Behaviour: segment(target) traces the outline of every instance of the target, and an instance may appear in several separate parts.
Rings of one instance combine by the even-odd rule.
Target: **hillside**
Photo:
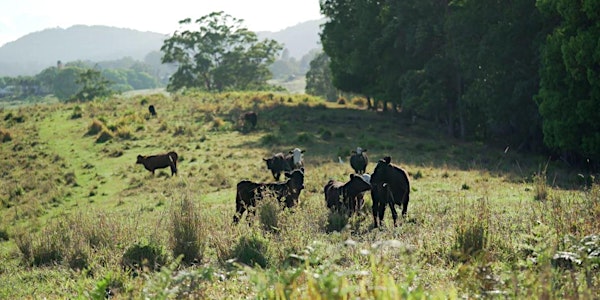
[[[283,44],[289,51],[290,57],[294,57],[299,60],[312,49],[321,49],[319,31],[320,33],[320,25],[324,23],[326,19],[319,19],[305,22],[289,27],[277,32],[257,32],[258,38],[268,38],[273,39]]]
[[[502,147],[458,141],[444,136],[434,124],[394,114],[365,110],[365,99],[354,99],[344,104],[327,102],[311,96],[270,93],[231,92],[218,94],[201,93],[171,96],[164,94],[133,94],[95,102],[28,106],[0,111],[0,158],[3,162],[0,181],[0,299],[61,299],[114,297],[118,299],[276,299],[465,299],[500,295],[504,298],[594,299],[600,283],[598,254],[600,250],[600,189],[596,183],[586,186],[577,173],[545,158],[515,153]],[[359,214],[349,216],[344,212],[330,212],[325,205],[323,186],[331,179],[347,182],[352,171],[347,158],[358,145],[369,150],[368,173],[373,172],[379,159],[390,154],[393,163],[407,170],[411,183],[408,215],[395,228],[388,208],[383,228],[373,228],[371,194],[365,194],[366,203]],[[263,158],[296,147],[304,149],[304,185],[298,206],[284,210],[269,196],[259,203],[255,217],[244,217],[239,225],[232,225],[238,181],[273,182]],[[136,163],[137,156],[169,152],[178,152],[178,174],[172,177],[168,169],[157,169],[155,176]],[[240,114],[252,109],[260,116],[256,130],[246,131],[238,122]],[[158,116],[151,117],[147,105],[155,105]]]
[[[0,47],[0,76],[35,75],[47,67],[56,65],[56,61],[68,62],[78,60],[103,61],[120,59],[124,57],[131,57],[142,62],[147,54],[154,51],[159,51],[162,44],[167,35],[153,32],[145,32],[128,29],[105,26],[91,26],[77,25],[65,29],[59,28],[52,28],[29,34]],[[308,21],[277,32],[264,32],[256,33],[262,38],[271,38],[285,44],[291,55],[299,59],[312,49],[319,47],[317,44],[319,39],[319,21]]]

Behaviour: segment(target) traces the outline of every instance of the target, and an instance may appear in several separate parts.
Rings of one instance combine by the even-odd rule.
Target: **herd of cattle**
[[[368,163],[367,149],[358,148],[351,153],[350,164],[355,173],[351,174],[348,182],[342,182],[332,179],[326,183],[323,191],[326,205],[332,212],[344,212],[350,215],[359,211],[364,207],[364,196],[367,191],[371,191],[373,223],[376,228],[382,225],[386,206],[390,207],[392,215],[394,226],[398,226],[398,216],[395,205],[402,206],[402,217],[406,216],[409,199],[410,185],[408,175],[405,170],[391,163],[391,157],[387,156],[378,161],[372,174],[365,173]],[[286,153],[277,153],[268,158],[263,158],[275,181],[269,183],[246,180],[240,181],[236,187],[236,211],[232,221],[237,224],[246,210],[254,212],[257,202],[266,197],[274,197],[288,208],[296,206],[301,192],[304,188],[304,173],[303,150],[296,148]],[[142,164],[146,169],[154,174],[156,169],[171,167],[171,176],[177,174],[177,153],[172,151],[168,153],[148,156],[138,155],[136,164]],[[243,120],[252,127],[256,126],[257,115],[253,112],[249,112],[242,115]],[[156,115],[155,107],[150,106],[149,110],[152,115]],[[281,173],[285,174],[286,180],[280,181]]]

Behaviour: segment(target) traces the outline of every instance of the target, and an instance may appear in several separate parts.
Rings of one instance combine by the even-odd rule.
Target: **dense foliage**
[[[540,89],[537,98],[543,120],[544,141],[550,147],[566,151],[571,154],[600,159],[600,39],[600,1],[591,1],[540,0],[538,3],[541,10],[546,14],[548,18],[557,21],[552,33],[548,35],[543,50],[542,56]]]
[[[175,63],[179,67],[170,78],[167,90],[175,91],[187,88],[198,88],[208,91],[241,90],[258,89],[266,86],[266,82],[271,76],[268,66],[273,63],[282,47],[274,40],[266,39],[259,42],[255,33],[242,26],[242,21],[222,12],[213,12],[194,21],[198,26],[197,31],[189,30],[177,31],[169,38],[165,40],[161,50],[164,54],[162,58],[162,63]],[[180,25],[190,25],[192,21],[188,18],[180,21]]]
[[[328,19],[323,28],[321,38],[324,50],[331,59],[332,80],[336,88],[399,105],[402,111],[443,124],[448,134],[465,139],[500,139],[510,146],[539,151],[543,146],[542,140],[559,154],[569,151],[587,158],[598,158],[600,147],[598,98],[598,5],[593,0],[584,2],[519,0],[506,3],[491,0],[435,1],[419,1],[321,0],[321,11]],[[537,104],[533,99],[537,94]]]

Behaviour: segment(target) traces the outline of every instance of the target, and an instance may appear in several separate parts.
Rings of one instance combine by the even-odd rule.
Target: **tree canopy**
[[[489,0],[414,0],[392,1],[357,0],[323,0],[321,4],[321,11],[327,18],[321,33],[323,49],[330,59],[330,69],[334,86],[342,91],[356,93],[398,105],[403,113],[439,122],[448,134],[459,138],[480,140],[493,139],[521,149],[539,149],[542,144],[542,119],[533,98],[539,91],[540,48],[552,22],[541,14],[534,0],[520,0],[508,2]]]
[[[281,45],[274,40],[266,39],[259,42],[255,33],[243,27],[242,21],[222,12],[214,12],[194,21],[198,29],[177,31],[165,41],[161,49],[163,53],[162,62],[176,64],[178,68],[170,78],[167,90],[175,91],[187,88],[198,88],[210,91],[220,91],[233,89],[240,90],[259,89],[267,85],[267,81],[271,76],[268,66],[275,61],[282,49]],[[190,17],[179,22],[183,26],[190,26],[192,22]]]

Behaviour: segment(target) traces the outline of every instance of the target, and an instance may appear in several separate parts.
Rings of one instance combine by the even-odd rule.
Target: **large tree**
[[[242,21],[222,12],[215,12],[195,20],[197,30],[190,30],[176,31],[170,38],[166,39],[161,49],[163,53],[162,62],[177,64],[177,70],[170,78],[167,90],[176,91],[185,88],[199,88],[209,91],[220,91],[232,89],[246,90],[251,89],[259,89],[267,85],[266,81],[272,77],[268,67],[278,56],[283,47],[274,40],[266,39],[259,42],[255,33],[243,27]],[[191,27],[191,18],[178,22],[183,26]]]
[[[551,20],[557,20],[557,25],[554,31],[548,36],[544,47],[540,73],[541,79],[539,93],[536,98],[543,121],[544,141],[548,146],[564,154],[568,154],[572,157],[591,158],[597,162],[600,158],[600,41],[600,1],[538,0],[538,7]]]

